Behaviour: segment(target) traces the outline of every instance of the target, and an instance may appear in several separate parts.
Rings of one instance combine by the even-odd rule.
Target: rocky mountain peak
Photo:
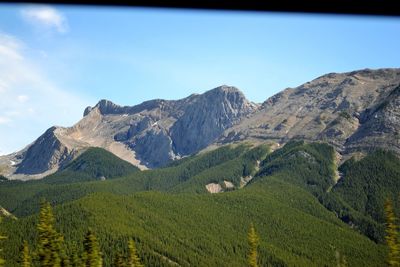
[[[50,128],[33,143],[24,153],[22,161],[17,165],[16,174],[32,174],[43,173],[56,167],[61,162],[67,159],[71,156],[71,151],[58,138],[56,133],[59,128],[54,126]]]
[[[243,117],[251,113],[256,109],[255,105],[248,101],[240,90],[234,87],[224,85],[208,91],[201,95],[197,96],[196,101],[187,106],[183,115],[171,128],[170,132],[173,139],[173,147],[176,153],[180,155],[186,155],[191,154],[205,147],[218,137],[224,130],[237,123]]]
[[[223,85],[222,85],[207,91],[206,93],[212,94],[215,93],[221,92],[228,93],[232,93],[239,92],[243,94],[239,89],[233,86]]]
[[[249,101],[242,92],[237,88],[233,86],[222,85],[222,86],[217,87],[204,93],[203,96],[209,103],[219,102],[220,103],[224,103],[225,107],[231,108],[231,111],[235,113],[239,112],[241,115],[250,113],[254,111],[258,106],[258,105]]]
[[[71,128],[52,127],[24,150],[0,158],[0,169],[9,171],[2,174],[8,177],[15,175],[40,175],[49,170],[55,170],[78,155],[83,150],[89,147],[102,147],[141,168],[151,168],[163,166],[172,160],[195,153],[212,144],[222,144],[244,140],[263,142],[267,140],[281,144],[293,139],[327,142],[331,144],[341,153],[349,153],[382,147],[400,152],[399,134],[400,128],[400,115],[398,109],[400,102],[400,69],[366,69],[345,73],[329,73],[295,88],[288,88],[269,98],[261,106],[250,102],[238,88],[226,85],[219,86],[202,94],[194,94],[179,100],[169,100],[155,99],[133,106],[120,106],[108,100],[101,100],[93,107],[87,107],[84,112],[84,117]]]
[[[227,130],[221,137],[220,142],[227,143],[232,141],[249,139],[262,140],[272,140],[282,143],[294,138],[313,141],[323,141],[334,145],[341,153],[347,153],[373,149],[377,147],[400,151],[400,146],[397,133],[400,129],[400,116],[398,112],[398,101],[397,89],[400,83],[400,69],[380,69],[376,70],[365,69],[344,73],[330,73],[319,77],[295,88],[288,88],[271,97],[264,102],[259,110],[248,119],[244,119],[238,124]]]
[[[83,115],[83,117],[87,116],[92,110],[93,108],[90,106],[89,106],[85,108]]]
[[[112,113],[117,109],[121,107],[120,106],[115,104],[111,101],[110,100],[102,99],[97,103],[95,107],[99,108],[99,109],[103,114]]]
[[[94,107],[88,106],[84,111],[84,116],[88,115],[93,109],[97,108],[100,112],[102,115],[111,114],[117,114],[123,112],[125,107],[122,107],[113,103],[112,101],[104,99],[101,99]]]
[[[214,97],[220,98],[224,98],[234,102],[239,102],[243,103],[244,102],[248,102],[248,101],[242,92],[237,88],[233,86],[222,85],[222,86],[217,87],[208,91],[204,93],[204,97],[209,98],[216,98]]]
[[[257,106],[247,100],[241,91],[235,87],[223,85],[201,94],[193,94],[183,99],[177,100],[166,100],[158,99],[150,100],[134,106],[121,106],[105,99],[99,101],[95,106],[86,108],[82,119],[72,127],[65,128],[53,126],[22,152],[17,154],[18,162],[13,157],[5,160],[16,162],[14,174],[23,175],[39,175],[49,170],[54,170],[65,165],[88,147],[101,147],[130,162],[141,168],[150,168],[163,166],[171,160],[195,153],[204,148],[217,139],[223,131],[240,121],[245,116],[253,112]]]

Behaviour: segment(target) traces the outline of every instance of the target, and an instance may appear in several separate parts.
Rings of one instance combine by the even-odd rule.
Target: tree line
[[[103,262],[102,253],[98,241],[94,232],[89,228],[83,240],[83,253],[79,254],[74,252],[69,255],[66,253],[63,235],[56,230],[55,225],[55,219],[50,202],[42,201],[37,228],[38,238],[36,248],[32,250],[29,246],[27,241],[24,241],[21,250],[20,266],[25,267],[37,266],[50,267],[103,267]],[[392,267],[400,267],[400,240],[398,220],[395,214],[392,201],[388,198],[385,203],[384,209],[386,217],[386,234],[385,238],[388,250],[386,265]],[[144,267],[138,254],[135,243],[131,238],[128,242],[128,256],[122,253],[117,251],[113,266],[120,267]],[[247,238],[249,249],[247,256],[248,267],[259,267],[258,254],[258,249],[260,238],[257,233],[253,224],[251,224],[248,233]],[[337,251],[337,265],[343,267],[347,265],[344,256]],[[1,256],[2,251],[0,246],[0,267],[5,266],[5,260]],[[0,233],[0,242],[7,237]]]
[[[83,246],[84,250],[81,255],[73,251],[71,255],[67,255],[64,243],[64,236],[55,229],[55,219],[50,202],[43,201],[41,205],[39,216],[39,221],[37,225],[38,240],[36,249],[32,250],[25,239],[23,243],[21,250],[20,267],[27,267],[39,266],[48,267],[99,267],[103,266],[102,254],[95,234],[90,227],[83,240]],[[121,252],[117,252],[114,263],[114,267],[144,267],[137,252],[135,243],[131,238],[128,242],[128,257],[124,257]],[[251,224],[248,234],[249,251],[248,256],[248,263],[250,267],[259,267],[257,262],[258,254],[257,252],[260,238],[256,232],[253,224]],[[0,250],[0,267],[5,266],[5,261],[1,256],[1,248]],[[0,235],[0,241],[7,238],[3,235]]]
[[[400,243],[398,219],[395,214],[392,201],[388,198],[385,203],[386,225],[386,235],[385,237],[388,248],[387,264],[391,267],[400,267]]]
[[[21,250],[20,266],[25,267],[37,266],[50,267],[99,267],[103,266],[102,253],[95,234],[90,227],[84,238],[83,243],[84,252],[80,254],[74,252],[67,256],[63,235],[56,230],[55,225],[55,218],[50,203],[44,201],[41,205],[37,227],[38,238],[36,248],[32,250],[29,246],[27,241],[24,241]],[[131,238],[128,242],[128,255],[117,252],[117,259],[115,263],[115,267],[144,267],[141,262],[137,252],[135,243]],[[5,261],[0,255],[0,267],[5,266]],[[7,238],[0,234],[0,240]]]
[[[96,235],[90,227],[88,230],[83,241],[84,252],[80,255],[74,252],[67,256],[64,241],[64,236],[55,229],[55,217],[53,213],[52,208],[49,202],[43,201],[41,205],[37,227],[38,238],[37,243],[37,247],[33,250],[29,247],[28,242],[24,239],[21,250],[20,266],[25,267],[31,267],[35,266],[50,267],[103,267],[102,253]],[[116,252],[116,256],[114,261],[113,266],[118,267],[144,267],[138,254],[135,243],[131,238],[128,242],[128,255],[124,255],[120,252]],[[248,255],[248,263],[250,267],[259,267],[257,262],[258,254],[259,237],[252,223],[248,233],[249,252]],[[1,248],[0,250],[0,267],[5,266],[5,261],[1,256]],[[0,241],[6,239],[6,236],[0,234]]]

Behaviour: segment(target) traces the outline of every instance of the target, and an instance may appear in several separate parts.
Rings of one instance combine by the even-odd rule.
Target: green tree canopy
[[[123,255],[119,252],[118,252],[115,257],[114,262],[114,266],[117,267],[126,267],[125,259],[124,259]]]
[[[39,216],[39,222],[37,226],[38,234],[39,238],[38,243],[38,252],[37,254],[40,266],[47,267],[53,267],[64,266],[68,265],[68,261],[66,258],[64,248],[64,237],[56,231],[55,226],[55,220],[52,209],[50,203],[43,201],[41,205],[41,208]]]
[[[82,260],[83,266],[90,267],[101,267],[102,265],[102,254],[96,237],[94,233],[90,228],[89,230],[85,236],[84,243],[84,252],[82,258]]]
[[[2,257],[1,254],[2,250],[0,245],[0,267],[3,267],[5,263],[5,261]],[[0,232],[0,242],[6,238],[7,237],[3,236]],[[1,219],[2,219],[0,216],[0,222],[1,224]]]
[[[136,249],[135,243],[131,238],[128,242],[129,255],[128,262],[128,266],[131,267],[144,267],[143,263],[142,265],[139,257]]]
[[[31,257],[28,244],[27,241],[24,241],[22,249],[21,266],[22,267],[30,267],[31,265]]]
[[[394,266],[399,267],[400,265],[400,250],[399,235],[398,228],[396,220],[397,220],[393,209],[393,204],[391,200],[387,199],[385,203],[386,223],[386,237],[385,237],[389,250],[387,261],[388,265],[390,266]]]
[[[250,267],[258,267],[258,259],[257,261],[258,255],[258,251],[257,253],[259,242],[259,238],[258,234],[257,234],[253,224],[251,224],[250,227],[248,234],[248,243],[250,248],[248,256],[248,263]]]

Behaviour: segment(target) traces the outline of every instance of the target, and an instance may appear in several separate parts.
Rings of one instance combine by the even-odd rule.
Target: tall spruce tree
[[[257,234],[253,224],[251,224],[250,227],[248,234],[248,242],[250,249],[249,248],[248,259],[248,263],[250,267],[258,267],[258,253],[259,237]]]
[[[85,237],[83,245],[84,245],[84,252],[82,256],[82,266],[91,267],[101,267],[102,265],[102,256],[99,245],[97,241],[97,239],[94,233],[90,228],[85,236]]]
[[[114,267],[126,267],[126,265],[125,260],[123,256],[119,251],[116,255],[116,256],[114,260]]]
[[[131,239],[128,242],[128,248],[129,252],[128,265],[130,267],[145,267],[143,266],[145,265],[141,264],[140,259],[137,253],[135,242]]]
[[[387,265],[395,267],[400,267],[400,248],[399,235],[397,221],[393,208],[393,204],[391,200],[387,199],[385,203],[386,225],[386,235],[385,239],[389,250],[387,258]]]
[[[21,267],[30,267],[32,265],[31,261],[31,257],[28,244],[26,240],[23,243],[22,251],[21,262]]]
[[[0,245],[0,267],[3,267],[5,263],[5,260],[3,259],[1,253],[2,255],[2,249]],[[7,238],[0,233],[0,242],[5,239]],[[2,219],[0,216],[0,224]]]
[[[70,266],[73,267],[81,267],[82,265],[79,253],[76,250],[76,248],[72,248],[72,250],[70,256]]]
[[[42,201],[39,216],[39,222],[37,226],[38,234],[39,238],[38,243],[38,250],[37,255],[40,266],[45,267],[59,267],[68,266],[68,260],[65,255],[64,244],[64,238],[61,234],[56,231],[55,226],[55,220],[51,206],[49,202]]]
[[[347,266],[347,262],[345,257],[342,253],[341,254],[339,250],[337,250],[335,251],[336,265],[338,267],[345,267]]]

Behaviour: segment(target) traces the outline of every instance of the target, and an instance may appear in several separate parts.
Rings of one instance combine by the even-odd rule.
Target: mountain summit
[[[108,100],[101,100],[93,107],[87,107],[84,112],[84,116],[78,123],[71,127],[51,127],[33,143],[20,152],[5,156],[0,159],[0,164],[8,166],[6,175],[21,178],[28,175],[32,178],[42,177],[62,167],[80,154],[89,147],[101,147],[106,149],[123,159],[143,169],[163,166],[172,160],[197,152],[216,140],[224,130],[239,122],[242,118],[256,110],[259,105],[249,102],[237,88],[224,85],[198,95],[194,94],[181,100],[172,101],[159,99],[147,101],[135,106],[120,106]],[[15,162],[12,166],[8,162]]]
[[[84,117],[72,127],[51,127],[33,143],[21,151],[6,156],[0,157],[0,166],[1,174],[13,179],[26,179],[39,178],[57,170],[78,156],[89,147],[101,147],[142,169],[164,166],[171,161],[198,152],[206,147],[241,141],[262,142],[268,141],[281,145],[292,139],[326,142],[334,146],[341,156],[349,157],[354,153],[370,151],[379,148],[390,149],[400,154],[400,112],[400,69],[381,69],[375,70],[366,69],[345,73],[329,73],[295,88],[289,88],[271,97],[260,105],[248,101],[240,90],[234,87],[224,85],[200,94],[194,94],[179,100],[166,100],[158,99],[147,101],[135,106],[120,106],[108,100],[101,100],[93,107],[87,107],[84,112]]]
[[[366,69],[345,73],[329,73],[295,88],[288,88],[266,100],[259,109],[249,117],[224,132],[219,139],[218,143],[229,143],[234,141],[247,140],[262,141],[271,140],[282,144],[292,139],[298,139],[312,141],[322,141],[331,144],[342,154],[348,154],[359,151],[368,151],[378,147],[393,150],[400,154],[400,141],[399,137],[400,127],[400,69],[381,69],[375,70]]]

